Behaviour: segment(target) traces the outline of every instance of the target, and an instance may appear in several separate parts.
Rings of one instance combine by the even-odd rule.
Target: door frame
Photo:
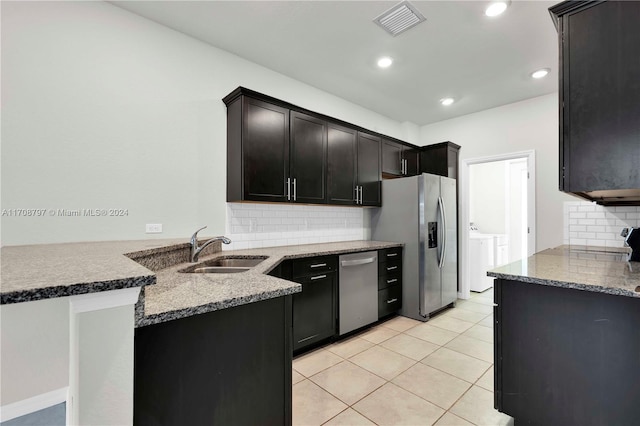
[[[469,169],[470,165],[523,158],[527,159],[527,168],[529,175],[527,191],[527,218],[529,230],[527,245],[527,257],[535,253],[536,243],[536,209],[535,205],[536,193],[536,177],[535,150],[527,150],[518,152],[466,159],[461,160],[460,177],[460,197],[459,201],[460,211],[459,225],[460,245],[459,258],[460,286],[458,293],[458,299],[466,299],[470,298],[469,249],[469,225],[470,221],[469,202],[470,191],[469,184]]]

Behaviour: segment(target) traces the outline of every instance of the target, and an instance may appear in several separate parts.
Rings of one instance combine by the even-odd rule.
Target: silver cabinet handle
[[[326,275],[318,275],[320,276],[315,276],[310,278],[310,280],[315,280],[325,278],[328,276]]]
[[[293,201],[296,201],[297,197],[297,180],[295,177],[293,180]]]
[[[358,187],[360,188],[360,200],[359,204],[362,205],[363,203],[363,188],[362,186]]]
[[[401,161],[401,174],[404,175],[406,174],[405,160],[403,158]]]
[[[397,301],[399,299],[395,298],[393,299],[387,300],[387,304],[389,304]]]
[[[346,267],[347,266],[353,266],[362,265],[370,263],[372,263],[377,260],[375,256],[370,258],[360,259],[349,260],[345,260],[341,261],[341,265]]]
[[[394,279],[396,278],[389,280],[387,280],[387,284],[390,284],[398,281],[398,279]]]
[[[314,268],[327,266],[327,264],[325,263],[318,263],[320,264],[316,264],[310,265],[310,268]]]
[[[290,198],[291,191],[290,178],[288,178],[286,179],[287,195],[287,201],[290,201],[291,197]]]
[[[393,257],[397,256],[398,253],[391,253],[386,255],[388,257]]]
[[[358,187],[359,186],[355,186],[355,200],[356,204],[359,204]]]
[[[388,267],[386,268],[388,272],[389,271],[394,270],[398,268],[397,266],[391,266],[393,267]]]
[[[316,334],[299,340],[298,341],[297,343],[300,343],[314,338],[318,336],[320,334]]]

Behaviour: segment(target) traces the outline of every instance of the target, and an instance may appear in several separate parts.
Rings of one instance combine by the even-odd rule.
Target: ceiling
[[[488,1],[410,1],[426,17],[426,21],[394,37],[373,23],[373,19],[400,1],[110,1],[115,5],[254,62],[401,122],[407,121],[423,125],[557,91],[557,34],[547,9],[558,1],[514,1],[503,15],[491,19],[483,14]],[[540,80],[534,80],[528,74],[543,67],[551,68],[551,74]],[[386,69],[377,68],[376,61],[382,55],[393,57],[394,64]],[[454,97],[457,102],[445,108],[438,101],[445,97]]]

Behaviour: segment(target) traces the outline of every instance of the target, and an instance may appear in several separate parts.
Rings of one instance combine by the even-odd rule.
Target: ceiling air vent
[[[405,31],[426,20],[426,18],[411,4],[407,1],[402,1],[402,2],[388,10],[373,20],[375,23],[384,29],[393,36],[395,36]]]

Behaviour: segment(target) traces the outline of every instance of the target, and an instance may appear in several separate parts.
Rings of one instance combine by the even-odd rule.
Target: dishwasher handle
[[[362,265],[372,263],[376,261],[376,257],[371,257],[369,258],[360,259],[348,260],[342,260],[341,262],[341,266],[345,267]]]

